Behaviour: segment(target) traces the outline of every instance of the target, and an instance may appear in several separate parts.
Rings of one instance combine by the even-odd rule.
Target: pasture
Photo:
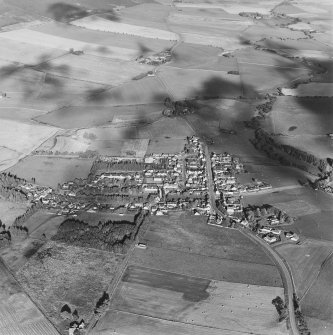
[[[165,40],[173,41],[178,39],[177,34],[167,30],[163,30],[155,28],[148,27],[118,22],[108,20],[98,16],[93,15],[80,19],[71,22],[71,24],[77,26],[92,30],[97,30],[101,31],[121,34],[125,34],[144,37],[147,38],[155,38]]]
[[[86,178],[88,175],[94,159],[65,158],[42,156],[28,156],[7,171],[30,181],[32,177],[36,179],[36,183],[45,186],[57,187],[58,183],[62,183],[73,180],[76,178]]]
[[[115,298],[109,309],[167,320],[208,327],[212,327],[224,330],[237,330],[242,333],[250,329],[254,332],[259,331],[263,334],[269,334],[274,331],[278,334],[282,334],[278,328],[274,307],[271,303],[271,299],[277,295],[283,294],[283,289],[279,288],[265,287],[231,283],[222,281],[215,281],[136,266],[129,266],[126,271],[118,288]],[[242,315],[241,320],[235,320],[233,315]]]
[[[47,242],[17,273],[18,280],[24,288],[43,309],[52,322],[64,332],[66,325],[60,315],[60,311],[63,305],[67,303],[74,309],[76,308],[80,317],[87,321],[91,316],[96,303],[100,298],[114,274],[118,265],[122,260],[124,256],[102,251],[75,247],[53,242]]]
[[[1,288],[0,297],[0,324],[1,334],[6,335],[43,335],[47,334],[52,335],[58,335],[59,333],[24,292],[12,275],[7,270],[2,262],[0,262],[0,284]]]
[[[300,245],[287,244],[276,247],[276,251],[285,259],[291,268],[295,284],[296,284],[296,290],[297,296],[301,299],[303,298],[307,291],[315,281],[320,273],[324,262],[326,261],[333,252],[333,248],[326,246],[317,245],[309,241],[305,241]]]

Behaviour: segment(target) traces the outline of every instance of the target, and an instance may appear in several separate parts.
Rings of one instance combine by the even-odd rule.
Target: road
[[[266,253],[273,259],[280,272],[284,285],[286,302],[288,307],[289,320],[290,326],[289,333],[292,335],[299,335],[295,317],[295,313],[293,301],[294,288],[293,279],[288,267],[287,266],[284,261],[275,250],[270,247],[265,241],[258,237],[251,231],[247,229],[238,229],[241,233],[258,245],[263,248]],[[205,145],[205,151],[206,161],[209,196],[212,210],[213,209],[218,213],[222,215],[216,206],[215,200],[214,183],[212,174],[210,154],[207,145]]]

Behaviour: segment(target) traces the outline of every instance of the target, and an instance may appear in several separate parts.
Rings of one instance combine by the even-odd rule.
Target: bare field
[[[332,247],[315,245],[309,241],[306,241],[300,245],[290,245],[292,244],[278,246],[276,249],[280,255],[284,258],[291,267],[294,280],[296,287],[296,292],[299,298],[303,298],[304,295],[314,282],[318,276],[325,261],[333,251]]]
[[[92,159],[61,158],[57,157],[33,156],[28,156],[7,171],[30,181],[32,177],[36,178],[36,183],[47,186],[56,187],[58,183],[62,183],[78,178],[86,178],[89,173],[93,160]]]
[[[112,21],[104,19],[98,16],[93,15],[80,19],[71,22],[71,24],[77,26],[92,30],[97,30],[107,32],[139,36],[147,38],[155,38],[165,40],[177,40],[178,38],[177,34],[174,33],[167,30],[163,30],[154,28],[135,25]]]
[[[0,265],[0,283],[1,287],[0,300],[0,327],[2,335],[43,335],[47,334],[54,335],[58,335],[58,333],[52,325],[37,308],[23,291],[16,281],[6,269],[1,260]]]
[[[0,218],[2,222],[2,223],[6,225],[6,227],[11,226],[16,218],[17,217],[25,213],[25,212],[28,207],[28,203],[18,203],[12,202],[2,199],[0,199]]]
[[[101,251],[70,246],[53,242],[48,242],[18,271],[17,276],[21,284],[38,304],[40,304],[47,315],[54,323],[57,327],[61,329],[65,328],[65,323],[60,316],[60,310],[65,303],[77,309],[80,317],[87,321],[90,317],[97,302],[114,274],[117,267],[123,256]]]
[[[152,246],[148,243],[148,250],[136,249],[134,254],[130,261],[130,264],[184,275],[208,279],[255,285],[278,287],[282,287],[282,282],[278,270],[274,265],[270,265],[246,262],[224,258],[225,255],[221,254],[220,257],[212,257],[200,254],[192,253],[188,250],[175,250],[169,249],[167,245],[160,248]]]
[[[239,97],[241,94],[241,84],[239,76],[220,71],[191,69],[180,69],[169,67],[164,67],[159,70],[158,75],[159,77],[166,86],[176,100],[178,99],[193,98],[230,98]]]
[[[250,330],[254,332],[259,331],[263,334],[269,334],[274,331],[278,334],[283,334],[278,328],[276,312],[270,300],[277,295],[283,294],[283,289],[248,285],[208,280],[134,266],[130,266],[127,270],[117,291],[115,299],[109,309],[124,311],[140,315],[150,316],[155,318],[209,327],[213,327],[225,330],[236,330],[243,332]],[[241,319],[235,320],[235,315],[242,315]]]
[[[152,70],[153,66],[141,64],[134,62],[122,61],[118,61],[103,57],[99,57],[92,55],[83,55],[77,56],[72,54],[68,54],[43,64],[37,68],[41,70],[56,75],[62,75],[63,73],[62,69],[67,68],[68,70],[67,76],[73,79],[88,81],[116,86],[131,80],[134,77],[138,75]]]
[[[264,252],[238,231],[229,229],[206,225],[207,217],[189,216],[184,213],[175,213],[164,217],[154,216],[147,232],[144,238],[148,245],[179,251],[189,252],[206,256],[217,257],[248,262],[273,265],[272,261],[268,258]]]

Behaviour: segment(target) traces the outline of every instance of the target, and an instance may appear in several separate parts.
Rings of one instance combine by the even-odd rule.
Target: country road
[[[265,241],[258,237],[251,231],[247,229],[238,229],[241,233],[258,245],[263,248],[266,253],[273,258],[274,262],[278,268],[284,285],[286,301],[288,309],[290,327],[289,331],[290,335],[299,335],[295,317],[295,313],[293,301],[294,288],[292,276],[284,260],[279,256],[277,252],[268,245]],[[214,183],[212,174],[210,154],[207,145],[205,145],[205,150],[207,173],[209,195],[211,206],[216,212],[222,215],[216,206],[215,200]]]

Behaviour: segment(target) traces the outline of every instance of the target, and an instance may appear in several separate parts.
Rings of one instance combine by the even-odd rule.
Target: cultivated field
[[[70,78],[116,86],[131,80],[136,76],[140,74],[145,73],[153,69],[153,66],[145,65],[134,62],[113,60],[108,58],[91,55],[82,55],[78,56],[71,54],[66,55],[43,64],[36,68],[55,75],[62,75],[64,67],[68,69],[68,73],[66,75]]]
[[[165,40],[177,40],[178,38],[177,34],[169,31],[153,28],[135,25],[118,22],[108,20],[98,16],[93,15],[77,20],[71,22],[71,24],[88,29],[114,33],[125,34],[139,36],[147,38],[155,38]]]
[[[182,138],[175,139],[171,138],[167,138],[163,137],[165,138],[155,138],[150,140],[147,150],[147,154],[154,153],[177,153],[183,150],[184,148],[185,143],[187,142],[186,139],[180,139]]]
[[[134,139],[130,140],[126,140],[123,145],[121,149],[121,156],[138,157],[139,157],[143,158],[145,155],[148,147],[149,141],[149,139]]]
[[[300,245],[293,245],[289,244],[278,246],[276,250],[287,262],[290,265],[296,287],[296,292],[299,298],[302,299],[307,291],[316,280],[321,270],[323,264],[333,252],[333,248],[326,246],[319,246],[309,241],[305,241]]]
[[[42,110],[39,110],[20,107],[16,108],[12,107],[0,107],[0,120],[4,119],[7,120],[20,121],[24,121],[28,122],[29,121],[33,118],[44,113]]]
[[[24,288],[43,308],[48,316],[54,323],[59,328],[63,330],[67,323],[60,316],[60,310],[65,303],[69,304],[74,309],[76,308],[81,319],[88,321],[97,302],[114,274],[117,267],[123,256],[97,250],[87,249],[75,247],[53,242],[48,242],[17,272],[17,277]]]
[[[58,335],[58,333],[52,325],[37,308],[23,291],[12,275],[7,271],[1,260],[0,265],[0,283],[1,287],[0,298],[0,327],[2,335],[43,335],[47,334],[54,335]]]
[[[93,160],[93,159],[62,158],[56,157],[33,156],[28,156],[7,171],[30,181],[32,177],[36,179],[36,183],[47,186],[56,187],[59,183],[63,183],[67,181],[73,180],[76,178],[86,178],[89,173]]]
[[[242,333],[250,330],[254,332],[259,331],[263,334],[270,334],[273,330],[278,334],[284,334],[278,330],[275,310],[271,303],[271,298],[283,294],[283,289],[279,288],[264,287],[218,281],[214,281],[136,266],[130,266],[125,273],[118,288],[115,299],[109,309],[167,320],[202,326],[204,331],[205,327],[213,327],[223,330],[237,330]],[[242,315],[241,320],[234,320],[234,315]]]

